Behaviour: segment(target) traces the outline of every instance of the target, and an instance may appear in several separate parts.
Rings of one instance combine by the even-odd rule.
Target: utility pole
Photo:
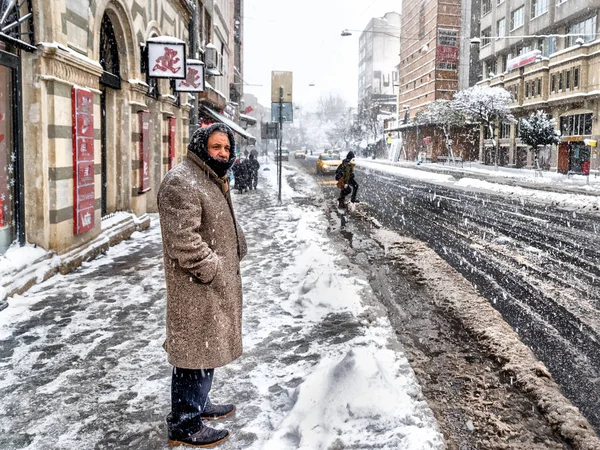
[[[279,156],[278,161],[278,201],[280,204],[282,200],[281,196],[282,186],[282,148],[283,126],[283,93],[284,89],[282,85],[279,88],[279,147],[278,152]]]

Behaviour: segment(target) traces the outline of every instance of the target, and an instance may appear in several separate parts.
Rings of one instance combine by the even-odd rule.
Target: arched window
[[[104,71],[100,79],[100,83],[109,87],[116,89],[120,89],[121,85],[119,61],[118,46],[113,26],[108,15],[104,13],[102,20],[100,36],[100,63]]]
[[[14,1],[6,0],[0,0],[0,29],[2,32],[1,40],[28,51],[33,51],[38,50],[33,45],[34,34],[33,27],[33,18],[31,0]]]

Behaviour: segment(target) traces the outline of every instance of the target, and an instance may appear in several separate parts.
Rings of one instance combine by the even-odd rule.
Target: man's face
[[[208,152],[211,157],[223,161],[228,161],[230,156],[230,143],[229,138],[227,134],[222,132],[216,131],[211,134],[208,139]]]

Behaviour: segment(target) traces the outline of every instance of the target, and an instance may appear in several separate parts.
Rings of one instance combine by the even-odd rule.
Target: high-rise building
[[[372,18],[361,34],[359,43],[358,104],[374,102],[382,106],[384,110],[391,112],[395,109],[395,100],[397,92],[398,74],[397,69],[400,46],[399,42],[401,18],[397,12],[388,12],[381,18]]]
[[[600,167],[597,143],[600,132],[598,121],[600,82],[600,43],[597,39],[600,0],[506,0],[502,2],[483,0],[481,4],[481,34],[480,62],[483,72],[483,84],[506,88],[513,96],[512,110],[518,119],[540,108],[556,119],[562,141],[559,145],[543,149],[539,154],[541,167],[565,173],[588,173]],[[531,167],[533,163],[531,151],[518,138],[518,123],[508,123],[498,125],[496,137],[500,139],[500,153],[497,159],[501,164],[519,167]],[[495,160],[491,138],[482,142],[480,159],[485,162]]]

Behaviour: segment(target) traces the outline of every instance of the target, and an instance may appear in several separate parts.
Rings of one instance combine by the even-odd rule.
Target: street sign
[[[186,63],[186,75],[185,79],[175,81],[176,90],[179,92],[203,92],[205,88],[204,71],[204,63],[199,60],[188,59]]]
[[[507,60],[507,71],[509,72],[517,68],[525,66],[534,63],[540,59],[541,59],[541,50],[533,50],[523,54],[511,59]]]
[[[282,116],[283,122],[293,122],[293,110],[292,103],[283,103]],[[279,116],[280,104],[278,101],[277,103],[273,102],[271,105],[271,121],[278,123],[279,121]]]
[[[279,124],[275,122],[263,122],[265,123],[261,123],[261,139],[277,139],[278,137]]]
[[[186,47],[185,42],[179,39],[167,36],[160,36],[153,38],[147,39],[148,57],[148,75],[152,77],[161,78],[167,78],[186,79]]]
[[[272,71],[271,90],[272,102],[280,102],[280,87],[283,87],[283,102],[287,102],[291,103],[293,101],[292,96],[293,74],[291,71]]]

